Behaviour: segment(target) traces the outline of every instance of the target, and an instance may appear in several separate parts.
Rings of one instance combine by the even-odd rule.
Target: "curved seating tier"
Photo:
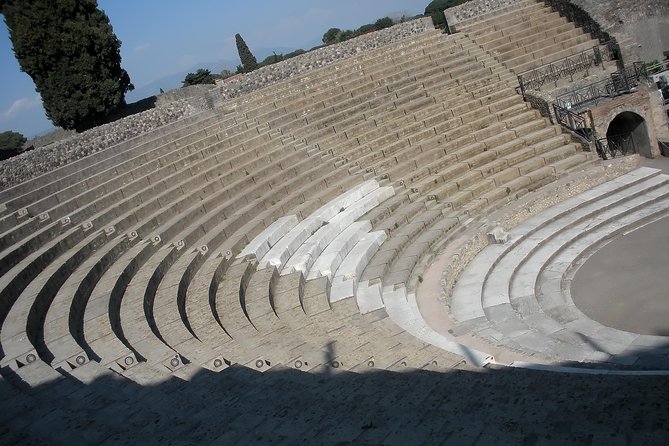
[[[641,351],[650,346],[666,343],[666,337],[635,334],[607,327],[585,316],[574,304],[569,294],[572,265],[585,253],[595,251],[597,246],[632,228],[669,215],[669,177],[654,169],[641,168],[564,202],[528,220],[512,230],[507,243],[488,246],[469,264],[456,283],[450,303],[451,315],[458,323],[454,330],[458,334],[472,334],[494,344],[556,361],[625,363],[632,366]],[[666,368],[667,362],[659,358],[653,365],[646,359],[642,367]]]
[[[449,36],[429,31],[234,99],[222,106],[95,155],[31,183],[3,193],[8,210],[0,218],[0,365],[13,373],[50,376],[50,369],[86,382],[113,372],[142,384],[191,379],[203,369],[217,372],[236,364],[264,371],[278,366],[317,371],[465,367],[465,362],[483,366],[493,358],[442,337],[425,325],[412,301],[411,281],[421,260],[469,221],[552,180],[592,158],[526,104],[513,90],[514,75],[464,34]]]
[[[529,0],[515,4],[507,9],[497,10],[457,23],[457,30],[468,34],[476,43],[480,45],[512,71],[517,74],[599,46],[600,42],[595,39],[541,2]]]

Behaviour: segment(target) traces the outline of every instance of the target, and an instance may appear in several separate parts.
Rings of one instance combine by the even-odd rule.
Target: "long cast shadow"
[[[621,376],[566,374],[507,368],[442,370],[413,369],[402,372],[376,371],[357,373],[331,368],[321,373],[311,373],[278,367],[262,373],[240,366],[232,366],[219,373],[202,370],[188,382],[173,377],[155,386],[141,386],[119,375],[110,375],[86,385],[66,375],[36,388],[22,387],[16,375],[5,369],[0,384],[0,444],[199,444],[482,444],[626,444],[669,445],[669,376]],[[647,354],[666,354],[669,348],[663,346]]]

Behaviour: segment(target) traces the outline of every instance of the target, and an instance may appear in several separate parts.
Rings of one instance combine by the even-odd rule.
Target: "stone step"
[[[653,204],[659,196],[667,196],[667,178],[656,177],[656,172],[646,170],[622,177],[618,183],[601,185],[588,193],[562,203],[559,208],[529,220],[512,232],[512,242],[511,246],[494,245],[483,251],[468,268],[460,283],[462,287],[483,286],[479,290],[485,315],[478,312],[468,313],[463,305],[468,301],[460,299],[462,288],[455,288],[453,311],[469,318],[485,317],[494,324],[504,323],[511,327],[511,320],[504,322],[515,311],[520,313],[533,330],[539,330],[539,334],[528,338],[529,327],[517,321],[515,334],[506,334],[510,342],[541,354],[562,359],[582,361],[582,360],[607,359],[582,341],[574,341],[562,334],[554,339],[549,339],[561,327],[541,312],[536,313],[526,300],[535,293],[535,280],[549,260],[557,249],[555,243],[566,243],[564,234],[573,233],[577,238],[585,231],[594,235],[598,229],[586,229],[592,226],[592,220],[615,222],[614,227],[622,226],[620,214],[628,216],[627,221],[634,221],[636,217],[630,213],[631,206],[620,202],[631,201],[636,208],[642,209],[646,206],[636,197],[648,196]],[[540,290],[552,290],[546,297],[546,302],[558,302],[561,298],[547,284]],[[599,345],[607,345],[611,348],[615,342],[625,342],[621,336],[611,332],[608,339],[618,338],[613,343],[602,339]],[[470,274],[486,274],[486,280],[482,282]],[[534,241],[540,238],[543,233],[545,238],[538,246]],[[656,213],[658,208],[651,206],[649,210],[650,214]],[[502,292],[501,287],[511,294],[511,300]],[[537,344],[538,336],[544,339],[541,347]],[[510,305],[514,307],[510,312],[501,310]],[[607,228],[606,223],[600,224],[594,228]],[[593,341],[598,344],[597,334]],[[584,250],[588,243],[582,243]],[[556,289],[562,289],[559,283]],[[583,329],[583,322],[578,326]]]
[[[112,161],[107,161],[116,155],[122,159],[122,153],[134,147],[164,144],[203,126],[212,121],[220,119],[213,112],[207,111],[180,120],[127,142],[121,143],[75,162],[8,189],[0,191],[0,203],[6,204],[7,212],[12,212],[37,201],[42,198],[52,194],[74,183],[72,176],[78,177],[85,171],[93,174],[97,169],[116,164]]]

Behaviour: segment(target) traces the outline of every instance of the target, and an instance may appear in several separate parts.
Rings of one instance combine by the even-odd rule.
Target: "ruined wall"
[[[220,82],[218,88],[209,92],[208,96],[209,102],[216,106],[222,104],[225,100],[235,98],[271,85],[281,81],[365,52],[369,51],[420,33],[434,29],[431,18],[427,17],[400,23],[388,28],[367,34],[338,44],[326,46],[268,66],[263,67],[250,73],[239,75],[224,82]]]
[[[662,60],[664,51],[669,51],[669,0],[556,0],[563,3],[570,3],[583,9],[600,25],[602,30],[610,34],[618,41],[624,58],[627,64],[639,60]],[[445,14],[449,24],[457,27],[458,22],[502,8],[511,6],[521,0],[472,0],[466,3],[446,10]]]
[[[603,29],[615,37],[622,50],[626,65],[638,59],[646,61],[663,58],[663,51],[669,51],[669,0],[569,0],[574,4],[580,6],[590,14],[592,18],[600,24]]]
[[[522,0],[471,0],[463,4],[447,9],[444,13],[449,26],[455,26],[458,22],[482,15],[501,8],[505,8],[513,5]]]
[[[78,159],[106,149],[112,146],[158,128],[169,123],[174,122],[199,111],[186,100],[180,100],[117,120],[111,123],[96,127],[81,133],[75,133],[66,139],[21,154],[12,158],[0,162],[0,190],[10,187],[58,168]]]
[[[658,140],[655,128],[656,117],[662,113],[656,90],[649,88],[640,87],[636,92],[611,99],[591,108],[596,133],[598,138],[605,137],[610,123],[619,114],[627,111],[635,113],[644,119],[647,128],[649,141],[651,142],[650,153],[641,150],[641,155],[647,157],[653,158],[660,155],[659,147],[654,143]]]
[[[206,96],[209,91],[217,87],[213,84],[200,84],[177,88],[160,94],[156,98],[156,107],[164,107],[174,102],[185,100],[195,107],[200,108],[207,108],[206,103]]]

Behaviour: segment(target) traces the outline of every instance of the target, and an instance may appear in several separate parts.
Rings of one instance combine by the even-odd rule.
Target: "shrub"
[[[215,84],[214,78],[211,72],[207,69],[201,69],[196,70],[196,73],[188,73],[184,79],[182,87],[193,85],[204,84]]]

